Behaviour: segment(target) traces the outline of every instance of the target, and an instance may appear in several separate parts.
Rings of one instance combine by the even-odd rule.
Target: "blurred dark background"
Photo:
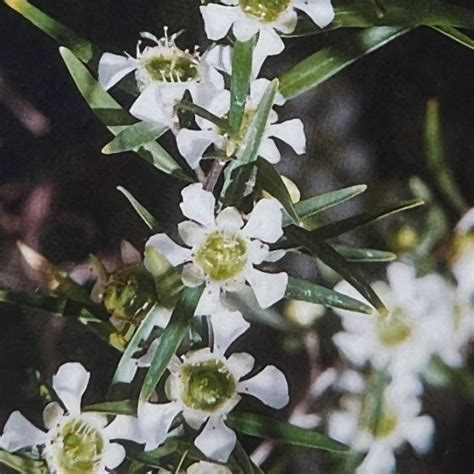
[[[86,260],[89,254],[116,255],[122,237],[142,248],[148,231],[115,187],[122,184],[162,221],[174,220],[177,195],[181,184],[162,174],[133,154],[106,157],[99,152],[111,137],[79,95],[62,62],[55,43],[2,3],[0,7],[0,222],[0,286],[35,289],[37,284],[28,272],[16,251],[15,242],[21,238],[55,262],[72,264]],[[431,180],[424,162],[422,129],[426,104],[430,98],[439,98],[448,157],[462,192],[471,205],[474,201],[474,53],[428,28],[419,28],[364,58],[323,85],[292,102],[282,112],[283,117],[303,116],[310,146],[306,157],[295,157],[286,150],[280,169],[297,183],[305,197],[340,187],[361,183],[370,185],[366,203],[382,196],[397,199],[409,196],[407,180],[415,174]],[[2,304],[0,310],[0,424],[12,409],[19,408],[38,420],[40,402],[31,390],[32,370],[39,370],[50,376],[62,361],[77,359],[94,371],[89,398],[105,392],[117,355],[93,339],[78,322],[52,318],[45,313],[22,310]],[[180,40],[182,47],[206,43],[196,0],[123,1],[119,0],[43,0],[34,3],[107,51],[133,53],[139,31],[151,31],[159,37],[165,24],[173,31],[186,30]],[[436,449],[427,458],[403,467],[402,473],[473,473],[474,406],[441,393],[429,407],[439,422]],[[348,33],[339,31],[288,41],[287,53],[278,58],[269,60],[262,75],[275,76],[312,52]],[[307,366],[286,359],[267,343],[255,348],[266,359],[288,369]],[[312,453],[292,451],[294,472],[308,472],[308,464],[317,472]],[[301,367],[290,378],[296,394],[306,379]],[[363,199],[343,209],[343,213],[365,206]],[[270,330],[261,329],[260,340]],[[172,150],[172,139],[165,144]]]

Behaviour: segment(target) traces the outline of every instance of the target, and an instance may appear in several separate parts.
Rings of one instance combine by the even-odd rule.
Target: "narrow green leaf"
[[[254,464],[249,456],[238,440],[237,440],[235,448],[232,457],[236,464],[239,467],[242,474],[263,474],[263,471],[259,467]]]
[[[150,310],[146,316],[141,322],[127,346],[117,366],[111,384],[111,392],[115,385],[121,383],[130,383],[136,369],[136,365],[133,357],[142,346],[142,345],[149,337],[155,325],[155,312],[158,308],[155,306]]]
[[[386,316],[388,314],[388,310],[370,285],[359,271],[353,264],[349,264],[345,259],[328,244],[324,242],[318,244],[314,244],[311,249],[313,255],[317,257],[336,272],[350,284],[360,292],[362,296],[368,300],[377,310],[382,316]]]
[[[236,41],[233,46],[232,61],[231,93],[229,117],[229,124],[234,132],[239,132],[241,125],[249,92],[252,67],[252,60],[254,44],[254,38],[244,42]]]
[[[110,142],[103,147],[102,153],[109,155],[130,151],[134,151],[147,143],[155,140],[164,134],[167,130],[167,128],[160,127],[155,124],[147,122],[139,122],[125,128]]]
[[[125,111],[115,99],[100,86],[84,64],[67,48],[61,47],[60,53],[74,81],[80,92],[92,110],[97,116],[106,126],[112,134],[117,135],[135,122],[129,113]],[[147,143],[137,151],[140,156],[153,164],[157,168],[166,173],[171,174],[181,179],[190,179],[184,173],[181,168],[177,163],[157,142],[152,141]]]
[[[269,439],[282,442],[286,444],[301,446],[331,452],[351,452],[349,447],[318,432],[298,427],[289,423],[272,418],[255,414],[245,413],[233,413],[228,414],[226,422],[231,428],[239,432],[255,437]]]
[[[182,101],[181,103],[177,105],[178,109],[190,112],[193,114],[203,118],[207,120],[223,130],[229,130],[229,124],[226,120],[219,117],[210,112],[206,109],[195,104],[191,102]]]
[[[142,219],[146,225],[150,228],[151,231],[155,233],[160,231],[160,226],[158,222],[147,209],[140,204],[128,190],[121,186],[118,186],[117,189],[119,191],[125,196],[137,213]]]
[[[172,357],[178,349],[184,337],[193,317],[196,308],[203,291],[203,286],[195,288],[185,287],[182,291],[176,306],[172,314],[171,319],[161,337],[160,348],[151,364],[144,381],[139,397],[140,402],[145,402],[149,400],[161,378],[167,368]]]
[[[347,260],[353,262],[368,263],[385,262],[389,262],[394,261],[397,257],[397,255],[391,252],[372,249],[362,248],[356,248],[340,244],[331,244],[336,251]]]
[[[136,415],[136,407],[134,403],[130,400],[124,400],[118,401],[99,403],[83,407],[83,411],[88,412],[94,412],[101,413],[109,415]]]
[[[26,19],[57,42],[57,43],[66,47],[72,51],[74,55],[80,59],[84,63],[88,64],[99,57],[100,53],[91,42],[80,37],[66,26],[49,16],[27,1],[25,0],[3,0],[9,7],[16,11]]]
[[[381,206],[371,211],[367,211],[357,215],[332,223],[327,224],[316,229],[310,232],[313,239],[320,241],[333,238],[362,226],[376,221],[396,213],[419,207],[425,204],[423,200],[417,199],[406,201],[400,203]]]
[[[285,73],[280,79],[280,91],[285,98],[291,99],[321,84],[352,63],[383,46],[409,31],[407,27],[375,27],[354,33],[353,37],[315,53],[304,60]]]
[[[468,206],[464,200],[455,180],[446,158],[445,153],[442,136],[442,130],[439,109],[439,102],[434,99],[428,101],[426,112],[424,136],[425,153],[428,166],[442,195],[453,208],[461,214],[465,212]]]
[[[227,169],[227,175],[224,184],[222,194],[224,207],[231,205],[238,205],[241,201],[245,193],[245,187],[251,173],[252,167],[258,157],[258,153],[268,122],[269,117],[275,98],[278,86],[278,80],[274,79],[268,86],[257,108],[254,116],[248,128],[244,143],[238,153],[236,158]]]
[[[463,33],[456,28],[448,26],[432,26],[431,28],[448,37],[452,39],[462,45],[474,51],[474,39]]]
[[[353,298],[310,282],[290,277],[288,283],[285,295],[285,298],[299,300],[347,310],[367,314],[371,314],[373,310],[370,306]]]
[[[19,456],[0,449],[0,463],[11,468],[17,472],[24,474],[48,474],[48,469],[46,465],[43,461],[37,461]]]
[[[367,187],[366,185],[357,185],[330,192],[301,201],[295,204],[295,208],[300,221],[304,221],[306,219],[337,205],[341,204],[353,198],[366,191]],[[290,225],[291,221],[288,217],[284,216],[283,223],[283,227]]]
[[[263,189],[270,194],[281,203],[291,221],[298,226],[299,222],[299,217],[287,188],[280,175],[276,170],[271,163],[264,159],[258,157],[257,162],[258,172],[257,179],[260,183]]]

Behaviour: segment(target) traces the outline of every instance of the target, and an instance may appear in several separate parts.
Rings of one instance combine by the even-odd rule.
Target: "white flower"
[[[247,102],[239,136],[234,136],[231,132],[219,129],[216,125],[202,118],[197,118],[196,121],[201,130],[181,129],[176,136],[179,151],[193,170],[197,167],[204,153],[213,144],[217,151],[221,151],[226,159],[236,155],[243,143],[258,105],[271,81],[261,78],[251,82],[249,98]],[[281,156],[273,138],[281,140],[291,146],[298,155],[306,152],[306,140],[303,122],[299,119],[292,119],[277,124],[278,118],[277,112],[272,111],[257,154],[271,163],[280,162]],[[229,110],[230,102],[230,93],[225,89],[217,95],[208,105],[208,111],[219,117],[225,117]],[[282,95],[277,95],[276,104],[281,106],[284,101]]]
[[[421,404],[418,399],[419,387],[415,379],[408,377],[394,379],[384,390],[381,412],[375,427],[373,417],[377,407],[377,403],[372,393],[367,393],[362,403],[353,399],[344,400],[347,406],[345,410],[337,411],[330,416],[328,423],[328,431],[330,436],[340,441],[350,445],[356,450],[368,452],[362,464],[356,470],[357,474],[387,474],[393,471],[396,463],[394,451],[407,441],[419,453],[425,452],[429,449],[434,431],[434,421],[427,415],[418,416],[421,408]]]
[[[362,316],[352,312],[341,310],[335,310],[342,318],[342,323],[345,331],[337,333],[333,338],[334,342],[347,358],[357,365],[363,365],[369,361],[378,369],[387,368],[392,375],[407,372],[418,372],[426,366],[432,354],[437,353],[451,360],[460,360],[459,348],[449,336],[455,333],[455,307],[451,288],[440,275],[431,274],[417,279],[414,269],[402,263],[393,263],[387,269],[389,285],[377,281],[373,286],[389,310],[389,316]],[[337,291],[360,298],[359,294],[345,281],[335,287]]]
[[[232,474],[232,472],[227,466],[208,462],[206,461],[200,461],[189,466],[186,470],[186,474]],[[172,474],[171,472],[163,469],[158,470],[158,474]]]
[[[285,272],[275,273],[265,273],[254,267],[272,258],[267,243],[275,243],[283,234],[281,205],[275,199],[262,199],[255,206],[245,224],[239,211],[233,207],[226,208],[215,216],[215,198],[212,193],[204,191],[201,184],[193,184],[183,189],[182,194],[183,199],[180,205],[183,214],[191,220],[178,224],[178,231],[187,248],[179,246],[165,234],[157,234],[151,237],[146,244],[154,247],[166,257],[172,266],[177,266],[186,263],[183,268],[182,279],[186,286],[198,286],[205,282],[206,286],[195,314],[209,314],[221,306],[220,297],[221,291],[238,291],[247,282],[253,290],[260,306],[266,308],[277,302],[284,296],[289,276]]]
[[[208,38],[212,40],[219,40],[227,34],[231,27],[236,38],[240,41],[246,41],[259,32],[259,37],[254,53],[258,65],[262,64],[266,56],[279,54],[283,51],[284,45],[276,30],[285,34],[293,33],[297,23],[297,9],[305,12],[315,24],[322,28],[328,25],[334,19],[334,12],[330,0],[221,0],[222,5],[212,3],[200,7],[205,24],[205,28]]]
[[[56,402],[48,403],[43,413],[44,424],[47,431],[43,432],[26,419],[20,412],[16,411],[11,414],[5,425],[3,434],[0,439],[0,447],[11,452],[26,448],[41,447],[41,456],[46,462],[51,474],[68,474],[72,472],[87,472],[91,474],[105,474],[122,463],[125,457],[125,449],[120,444],[110,441],[114,439],[127,439],[141,442],[136,418],[119,414],[110,425],[105,415],[89,412],[85,413],[81,412],[81,400],[89,381],[89,374],[80,363],[65,363],[53,377],[52,385],[66,411]]]
[[[286,379],[282,372],[274,366],[268,366],[252,377],[242,380],[254,367],[254,358],[248,353],[235,353],[226,358],[225,354],[231,343],[247,330],[249,326],[240,313],[223,310],[210,316],[213,338],[213,347],[201,349],[187,354],[181,360],[176,357],[169,366],[170,375],[166,384],[166,390],[169,403],[160,404],[144,403],[138,407],[138,417],[146,442],[145,450],[153,449],[164,441],[175,417],[181,412],[186,421],[193,429],[198,430],[204,425],[204,427],[193,443],[208,457],[219,462],[226,462],[236,443],[236,434],[224,424],[226,416],[239,402],[242,394],[254,396],[270,407],[277,409],[284,407],[289,402],[288,385]]]
[[[135,71],[137,85],[141,93],[130,109],[130,113],[141,120],[155,123],[164,127],[173,128],[177,120],[175,106],[182,99],[185,92],[189,91],[195,104],[205,107],[217,91],[224,88],[224,80],[211,59],[217,56],[206,53],[201,56],[197,51],[192,54],[177,47],[175,43],[176,33],[169,38],[165,27],[165,36],[160,39],[149,33],[141,33],[142,37],[154,42],[156,46],[148,46],[141,50],[141,41],[137,46],[137,57],[124,56],[107,53],[103,54],[99,63],[99,82],[107,90],[131,72]]]

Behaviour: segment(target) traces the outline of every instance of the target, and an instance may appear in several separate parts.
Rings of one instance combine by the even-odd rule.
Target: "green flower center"
[[[184,54],[180,55],[176,52],[177,56],[169,57],[162,55],[153,56],[144,60],[144,67],[153,80],[159,82],[186,82],[196,80],[199,74],[197,62],[191,57]]]
[[[377,321],[376,332],[382,344],[388,347],[394,347],[399,345],[406,341],[410,337],[412,330],[401,310],[396,310],[385,318],[380,317]]]
[[[370,430],[376,438],[383,438],[388,436],[394,432],[398,425],[398,417],[396,412],[384,401],[382,401],[382,406],[378,407],[374,394],[369,394],[365,397],[361,417],[361,424]]]
[[[61,429],[60,436],[62,439],[62,450],[57,453],[57,461],[64,474],[92,474],[100,466],[101,460],[104,450],[104,440],[102,436],[98,431],[82,420],[77,419],[67,422]]]
[[[232,232],[225,230],[220,230],[210,234],[200,248],[196,254],[195,262],[203,271],[205,275],[216,281],[224,281],[237,276],[245,269],[248,260],[247,255],[247,245],[243,238]]]
[[[188,407],[204,411],[210,412],[214,411],[220,407],[234,395],[236,391],[236,382],[233,376],[222,362],[218,360],[210,360],[200,363],[183,366],[180,373],[181,383],[181,396],[184,404]]]
[[[276,21],[281,14],[287,9],[290,4],[291,0],[239,0],[241,9],[249,16],[257,19],[263,22],[271,22]]]
[[[396,429],[398,422],[397,416],[393,413],[387,412],[383,412],[380,417],[377,423],[374,435],[378,438],[383,438],[389,436]]]

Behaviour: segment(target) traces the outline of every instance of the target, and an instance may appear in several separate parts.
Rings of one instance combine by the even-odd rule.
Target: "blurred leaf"
[[[461,214],[467,210],[467,205],[463,198],[446,158],[443,143],[439,109],[439,102],[434,99],[430,99],[427,104],[425,123],[424,139],[427,164],[434,178],[439,189],[443,196],[452,207]]]
[[[155,233],[160,231],[160,227],[158,222],[147,209],[142,206],[134,197],[131,193],[122,186],[118,186],[117,189],[119,191],[126,197],[137,213],[141,217],[145,224],[149,227],[151,231]]]
[[[321,50],[308,57],[281,76],[279,90],[286,99],[294,98],[324,82],[346,67],[363,57],[409,31],[407,27],[376,27],[353,33],[352,37],[334,45]]]
[[[131,125],[133,125],[134,119],[120,105],[111,95],[102,88],[88,70],[68,48],[60,47],[60,53],[74,81],[80,92],[92,110],[107,127],[112,134],[117,135]],[[140,156],[150,162],[160,170],[166,173],[171,174],[181,179],[189,180],[189,177],[183,172],[181,168],[171,156],[157,143],[153,141],[147,143],[137,151]]]
[[[26,19],[57,42],[57,43],[66,47],[71,50],[73,54],[83,62],[88,64],[99,57],[100,51],[94,47],[92,43],[80,37],[66,26],[50,17],[32,4],[25,0],[3,0],[9,7],[16,11]]]
[[[330,452],[351,452],[349,447],[318,432],[298,427],[289,423],[272,418],[255,414],[245,413],[238,413],[232,412],[227,417],[227,422],[228,426],[242,433],[259,438],[270,439],[288,444],[318,449]]]
[[[274,101],[278,85],[278,80],[274,79],[268,86],[257,108],[249,126],[244,142],[239,151],[236,158],[228,167],[223,189],[221,194],[224,208],[230,205],[237,206],[243,198],[246,184],[251,173],[251,165],[255,162],[258,156],[258,152],[267,126],[269,117]]]
[[[331,244],[334,249],[342,256],[347,260],[353,262],[367,263],[386,262],[390,262],[396,260],[397,255],[391,252],[372,249],[361,248],[357,248],[344,245],[340,244]]]
[[[299,217],[297,213],[288,190],[280,175],[273,165],[266,160],[258,157],[257,162],[258,172],[257,179],[260,183],[263,189],[273,196],[276,199],[281,203],[288,216],[294,224],[299,225]]]
[[[229,116],[229,122],[230,126],[236,133],[240,131],[242,121],[249,92],[252,67],[252,59],[255,40],[256,39],[252,38],[245,42],[236,41],[233,46],[232,59],[232,69],[231,84],[230,88],[231,94]]]
[[[102,153],[109,155],[130,151],[134,151],[141,146],[158,138],[165,133],[168,129],[149,122],[138,122],[123,129],[113,140],[103,147]]]
[[[372,211],[367,211],[357,215],[332,223],[321,226],[312,231],[305,231],[310,234],[312,239],[320,241],[333,238],[362,226],[376,221],[396,213],[419,207],[425,204],[423,200],[415,199],[395,204],[391,204],[380,206]]]
[[[367,185],[357,185],[330,192],[301,201],[295,204],[295,208],[298,216],[301,221],[342,203],[352,199],[362,193],[367,189]],[[287,226],[291,224],[290,219],[285,215],[283,221],[283,226]]]
[[[242,474],[263,474],[263,471],[257,466],[253,462],[239,441],[237,439],[236,445],[234,449],[232,457],[236,464],[239,467]]]
[[[155,325],[155,312],[157,308],[156,306],[152,308],[141,322],[127,346],[116,368],[111,384],[110,391],[112,392],[116,384],[123,383],[130,383],[133,377],[129,375],[135,372],[136,366],[135,361],[132,360],[137,351],[144,347],[141,345],[148,339]]]
[[[474,39],[463,33],[456,28],[448,26],[432,26],[432,29],[450,38],[464,46],[474,51]]]
[[[6,451],[0,449],[0,463],[11,468],[17,472],[25,474],[48,474],[48,469],[46,465],[43,461],[38,461],[21,457],[21,456],[10,453]]]
[[[371,307],[353,298],[307,281],[290,277],[288,283],[285,295],[286,298],[304,301],[312,303],[320,304],[325,306],[338,308],[367,314],[371,314],[373,311]]]
[[[161,337],[159,350],[156,354],[145,377],[145,379],[139,395],[140,402],[148,401],[168,366],[171,359],[178,349],[187,331],[192,319],[203,290],[203,286],[195,288],[185,287],[181,292],[179,299],[173,312],[169,323],[163,333]]]

